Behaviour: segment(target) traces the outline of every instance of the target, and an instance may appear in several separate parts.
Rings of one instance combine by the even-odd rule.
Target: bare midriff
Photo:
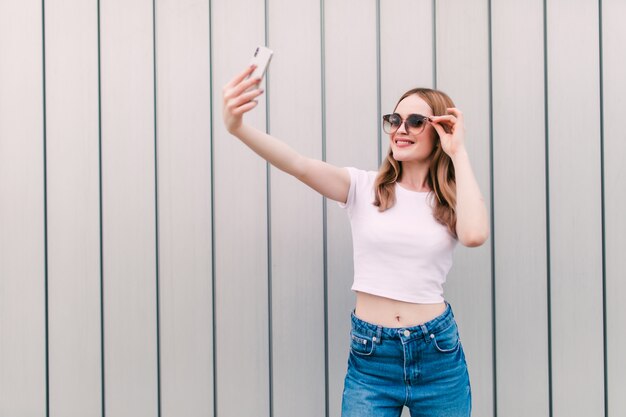
[[[355,315],[360,319],[367,322],[385,327],[393,328],[410,327],[425,323],[437,317],[445,312],[446,306],[445,302],[430,304],[423,304],[411,303],[392,299],[357,291],[356,294],[356,306]]]

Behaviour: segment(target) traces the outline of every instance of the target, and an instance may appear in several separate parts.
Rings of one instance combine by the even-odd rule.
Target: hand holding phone
[[[235,76],[230,82],[225,85],[223,90],[224,120],[225,125],[228,131],[232,133],[242,125],[242,115],[253,109],[259,102],[255,99],[263,93],[262,89],[258,88],[259,80],[264,76],[274,51],[262,46],[258,46],[255,51],[249,66],[241,73]]]
[[[252,65],[256,66],[255,70],[252,72],[248,78],[263,78],[264,75],[271,60],[273,53],[273,51],[263,46],[258,46],[255,51],[252,59],[250,63],[251,67]]]

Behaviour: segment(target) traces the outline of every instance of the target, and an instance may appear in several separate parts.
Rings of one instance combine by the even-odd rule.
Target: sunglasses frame
[[[414,135],[418,135],[423,131],[427,123],[431,121],[430,117],[419,114],[410,114],[404,119],[397,113],[383,115],[382,120],[383,118],[382,126],[385,133],[390,134],[394,134],[403,124],[405,127],[405,131]],[[413,116],[419,117],[422,124],[418,131],[414,130],[417,128],[412,128],[410,125],[406,124],[410,118],[415,117]],[[392,116],[397,116],[400,118],[401,122],[395,129],[389,120]],[[389,131],[384,127],[387,123],[389,126]]]

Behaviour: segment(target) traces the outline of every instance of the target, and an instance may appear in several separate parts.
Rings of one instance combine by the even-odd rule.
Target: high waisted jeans
[[[464,354],[451,306],[447,304],[443,314],[421,325],[405,328],[387,328],[362,321],[352,313],[351,345],[342,403],[342,417],[400,417],[403,406],[407,406],[412,417],[468,417],[471,413],[471,392],[468,372]]]

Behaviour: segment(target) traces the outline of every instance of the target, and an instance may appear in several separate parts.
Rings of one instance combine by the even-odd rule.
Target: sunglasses
[[[429,117],[418,114],[410,114],[404,121],[399,114],[395,113],[391,114],[383,115],[383,130],[388,134],[392,134],[396,132],[404,122],[406,131],[411,134],[416,135],[422,132],[427,122],[430,121]]]

